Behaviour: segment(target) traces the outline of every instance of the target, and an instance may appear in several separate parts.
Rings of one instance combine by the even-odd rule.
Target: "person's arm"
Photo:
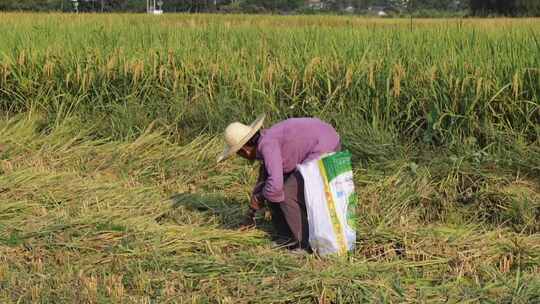
[[[252,191],[251,195],[250,208],[255,210],[259,210],[263,207],[264,199],[262,192],[267,178],[267,174],[265,168],[263,164],[262,163],[259,167],[259,173],[257,181]]]
[[[255,219],[256,213],[264,207],[264,198],[262,194],[263,189],[266,181],[267,175],[264,165],[265,164],[261,164],[259,168],[259,173],[257,181],[251,193],[249,209],[247,211],[244,218],[240,224],[240,229],[248,229],[257,225]]]
[[[283,162],[281,152],[281,148],[277,141],[270,141],[265,143],[259,148],[264,160],[264,165],[267,173],[267,177],[262,192],[264,198],[269,201],[274,203],[283,202],[285,199],[283,188]]]

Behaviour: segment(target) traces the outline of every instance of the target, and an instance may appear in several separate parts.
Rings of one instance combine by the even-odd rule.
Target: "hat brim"
[[[217,159],[218,163],[228,158],[242,148],[252,137],[258,131],[259,131],[263,124],[265,119],[265,114],[261,114],[250,126],[251,130],[250,131],[239,143],[233,146],[225,146],[224,150],[221,154]]]

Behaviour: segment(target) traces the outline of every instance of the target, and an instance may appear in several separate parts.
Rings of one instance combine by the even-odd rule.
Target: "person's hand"
[[[250,208],[254,210],[259,210],[263,208],[263,204],[262,199],[257,196],[259,195],[254,194],[251,196],[250,203]]]

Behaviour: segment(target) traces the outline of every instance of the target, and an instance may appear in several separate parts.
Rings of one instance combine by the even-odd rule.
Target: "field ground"
[[[540,40],[538,19],[385,20],[326,16],[298,17],[256,16],[170,15],[161,18],[133,15],[90,15],[0,14],[0,274],[0,302],[9,303],[383,303],[540,303]],[[318,116],[334,124],[342,136],[344,147],[353,152],[355,179],[360,203],[357,249],[347,257],[322,258],[272,249],[262,217],[262,228],[241,232],[236,227],[248,205],[248,194],[258,168],[239,159],[216,165],[215,159],[222,149],[220,131],[234,118],[247,122],[263,111],[268,113],[271,122],[294,116]]]

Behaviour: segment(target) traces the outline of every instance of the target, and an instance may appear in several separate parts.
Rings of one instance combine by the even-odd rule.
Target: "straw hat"
[[[265,118],[265,114],[261,114],[251,125],[245,125],[239,122],[234,122],[228,125],[224,132],[225,142],[225,146],[224,150],[221,155],[217,158],[217,162],[220,162],[224,160],[241,149],[262,126]]]

